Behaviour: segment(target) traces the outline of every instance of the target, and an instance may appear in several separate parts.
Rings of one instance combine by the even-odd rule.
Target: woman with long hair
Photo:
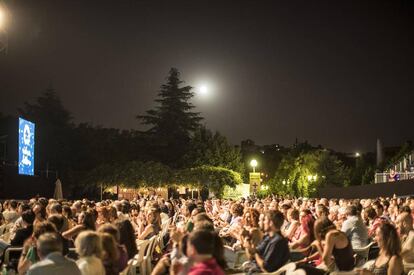
[[[155,208],[151,208],[151,209],[147,211],[146,220],[146,224],[141,220],[137,221],[139,222],[139,231],[140,233],[138,237],[139,240],[144,240],[149,239],[153,236],[157,235],[160,232],[161,228],[161,220],[160,213],[159,209]]]
[[[289,224],[285,229],[283,232],[284,236],[290,241],[295,238],[297,240],[299,237],[300,231],[299,212],[298,210],[294,208],[290,208],[287,213],[287,220]]]
[[[300,232],[297,237],[297,239],[293,238],[291,241],[290,245],[289,245],[291,249],[299,248],[303,248],[307,247],[313,242],[314,238],[314,224],[315,220],[312,215],[310,211],[307,209],[303,209],[300,213]]]
[[[120,233],[120,239],[119,243],[125,247],[128,254],[128,259],[132,259],[138,252],[136,244],[136,239],[134,229],[130,221],[128,220],[117,221],[116,226]]]
[[[111,234],[107,233],[100,233],[100,237],[103,251],[102,256],[102,260],[105,270],[106,275],[118,275],[121,270],[120,271],[119,264],[119,251],[118,251],[116,242],[114,238]]]
[[[351,243],[345,233],[337,229],[335,225],[325,216],[323,216],[317,220],[315,224],[314,229],[315,238],[318,250],[327,269],[331,271],[335,270],[344,271],[351,271],[354,267],[355,260],[353,256],[353,251]]]
[[[400,275],[404,272],[402,259],[400,255],[401,251],[401,242],[396,228],[392,224],[386,223],[382,223],[377,229],[376,236],[376,240],[378,244],[380,249],[379,256],[376,258],[374,263],[367,269],[358,270],[358,274],[363,275]]]

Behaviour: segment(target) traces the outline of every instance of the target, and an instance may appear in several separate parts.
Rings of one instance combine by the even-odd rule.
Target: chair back
[[[158,242],[158,236],[153,236],[149,241],[149,243],[144,256],[143,259],[143,265],[145,265],[145,271],[144,273],[149,275],[152,271],[152,262],[151,264],[153,254],[156,246]]]
[[[286,275],[306,275],[306,273],[304,269],[298,269],[296,270],[292,271],[288,271],[287,270]]]

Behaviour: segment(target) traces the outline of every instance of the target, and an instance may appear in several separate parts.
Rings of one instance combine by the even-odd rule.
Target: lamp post
[[[9,17],[9,12],[5,4],[0,1],[0,53],[4,51],[5,53],[6,54],[7,54],[8,44],[8,39],[7,26],[6,26],[9,20],[10,16]]]
[[[251,165],[253,169],[253,173],[255,173],[255,168],[257,167],[258,163],[256,159],[252,159],[250,162],[250,167]]]

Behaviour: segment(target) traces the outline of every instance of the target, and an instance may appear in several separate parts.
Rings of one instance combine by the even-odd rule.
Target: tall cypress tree
[[[156,100],[157,106],[153,109],[147,111],[145,115],[138,115],[137,118],[144,124],[151,127],[145,132],[155,143],[154,152],[158,160],[175,167],[180,165],[182,156],[186,153],[192,134],[200,125],[202,118],[198,112],[193,112],[194,106],[189,101],[194,95],[191,86],[182,86],[183,81],[180,80],[180,72],[175,68],[171,68],[167,79],[167,83],[162,85]]]

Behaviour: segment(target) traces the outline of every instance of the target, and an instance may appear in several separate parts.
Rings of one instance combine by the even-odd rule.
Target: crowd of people
[[[73,201],[38,198],[27,201],[6,200],[0,206],[0,256],[9,247],[21,247],[21,253],[13,266],[19,274],[57,274],[80,274],[84,275],[119,274],[126,269],[139,251],[139,243],[159,235],[163,227],[168,226],[168,230],[154,252],[151,272],[155,275],[168,274],[220,274],[240,272],[252,273],[273,272],[290,262],[296,263],[297,268],[303,269],[309,274],[325,274],[336,271],[353,271],[357,274],[396,275],[407,273],[414,264],[414,198],[340,199],[324,199],[284,198],[273,196],[261,199],[255,198],[241,198],[237,200],[215,199],[200,200],[194,199],[166,199],[156,196],[142,196],[133,200],[107,200],[96,202],[85,199]],[[234,253],[242,256],[244,262],[237,266],[229,260],[228,253]],[[369,257],[357,254],[371,246]],[[369,265],[362,265],[368,258],[373,259]]]

